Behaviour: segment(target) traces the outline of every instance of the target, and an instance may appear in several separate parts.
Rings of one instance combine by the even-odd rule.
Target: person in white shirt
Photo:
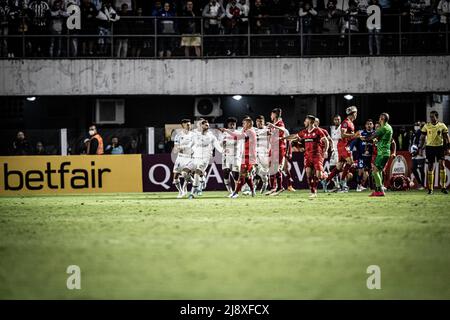
[[[177,198],[182,198],[186,193],[187,183],[191,181],[190,169],[192,165],[192,149],[194,133],[191,130],[192,127],[190,119],[183,119],[181,122],[182,129],[178,131],[174,139],[174,144],[173,153],[176,154],[176,158],[173,169],[173,183],[179,192]],[[180,175],[184,178],[184,183],[182,187],[179,179]]]
[[[269,181],[270,159],[269,153],[270,149],[270,130],[265,124],[265,119],[263,115],[259,115],[256,119],[256,126],[255,130],[256,134],[256,141],[257,163],[255,167],[255,190],[258,185],[260,180],[262,182],[261,193],[265,193],[267,189]]]
[[[329,163],[330,167],[329,170],[332,171],[337,164],[338,162],[338,151],[337,146],[338,142],[341,137],[341,130],[340,126],[341,122],[341,118],[339,115],[335,115],[333,119],[333,124],[330,128],[330,135],[332,140],[333,146],[333,151],[331,155]],[[339,186],[339,175],[335,175],[334,180],[335,186]]]
[[[223,132],[220,137],[221,142],[223,151],[222,158],[222,167],[223,173],[224,183],[229,194],[231,194],[234,189],[231,184],[231,179],[237,181],[239,173],[240,167],[240,156],[241,142],[227,132]],[[236,128],[237,120],[236,118],[231,117],[226,120],[226,128],[233,132],[237,132]]]
[[[209,124],[207,120],[202,120],[200,123],[200,130],[194,134],[192,147],[193,153],[193,164],[192,168],[194,172],[194,179],[189,199],[191,199],[198,195],[200,195],[202,191],[201,180],[200,182],[201,176],[205,175],[206,170],[212,157],[213,150],[215,149],[221,153],[223,152],[223,149],[215,135],[209,131]]]

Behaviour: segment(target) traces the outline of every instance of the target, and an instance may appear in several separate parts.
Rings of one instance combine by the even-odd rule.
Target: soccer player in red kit
[[[270,159],[270,178],[271,190],[265,193],[265,195],[277,195],[284,191],[283,184],[283,178],[282,171],[284,166],[286,150],[286,143],[285,139],[282,139],[286,136],[286,131],[284,123],[281,117],[282,112],[281,108],[274,108],[271,113],[271,117],[272,123],[267,124],[271,131],[270,151],[269,155]]]
[[[321,145],[322,148],[324,161],[328,158],[328,155],[332,153],[334,151],[333,148],[333,142],[330,135],[326,129],[320,127],[320,119],[316,117],[314,122],[314,126],[318,128],[323,131],[324,134],[328,141],[328,149],[324,148],[326,147],[325,143],[322,142]]]
[[[305,128],[297,134],[288,136],[287,139],[300,139],[304,144],[305,151],[304,156],[304,165],[311,193],[309,197],[313,198],[317,197],[317,186],[319,181],[322,177],[323,171],[323,149],[328,150],[329,143],[324,131],[314,125],[315,120],[315,116],[307,115],[304,122]]]
[[[360,136],[360,131],[355,132],[354,122],[357,117],[357,109],[354,105],[346,109],[347,118],[343,120],[340,126],[341,130],[341,137],[338,142],[338,162],[335,167],[326,180],[321,180],[325,190],[327,185],[333,178],[337,174],[342,172],[341,183],[341,191],[346,192],[348,191],[347,182],[347,176],[351,167],[353,163],[352,154],[348,146],[351,141],[356,138]]]
[[[254,166],[257,162],[257,154],[256,150],[257,142],[256,132],[253,128],[253,120],[250,118],[244,118],[242,123],[243,127],[242,132],[231,131],[227,129],[223,128],[219,129],[223,132],[226,132],[232,136],[239,140],[244,140],[244,145],[242,149],[241,160],[240,172],[240,176],[235,188],[234,192],[228,197],[232,198],[237,198],[242,187],[246,183],[247,183],[251,191],[252,198],[255,196],[255,192],[252,177],[252,171]]]

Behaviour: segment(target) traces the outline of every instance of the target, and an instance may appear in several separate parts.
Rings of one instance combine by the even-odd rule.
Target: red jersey
[[[257,145],[257,139],[256,132],[252,129],[248,129],[241,132],[231,132],[227,131],[229,134],[238,139],[244,139],[244,145],[242,151],[241,157],[242,161],[241,164],[249,165],[253,165],[257,163],[257,153],[256,149]]]
[[[302,130],[297,134],[300,139],[304,140],[305,150],[305,157],[322,157],[323,153],[321,144],[322,144],[321,140],[325,135],[322,129],[315,127],[311,131],[307,128]]]
[[[273,139],[272,143],[278,143],[279,147],[280,153],[283,152],[283,155],[286,148],[286,141],[284,140],[275,141],[278,139],[276,138],[281,138],[285,136],[285,132],[282,130],[280,130],[273,128],[272,127],[271,131]],[[274,125],[277,127],[283,128],[284,130],[285,126],[284,123],[282,119],[279,119]],[[277,132],[275,131],[278,130],[278,137],[273,133]]]
[[[323,133],[325,137],[329,137],[329,134],[327,130],[323,128],[318,127],[318,129],[320,129]],[[320,144],[322,149],[322,152],[324,153],[328,150],[325,150],[325,143],[321,140]]]
[[[344,120],[343,120],[340,126],[341,128],[341,133],[343,128],[344,130],[345,128],[345,133],[349,134],[353,134],[355,130],[355,128],[353,122],[347,118]],[[338,144],[347,146],[352,139],[353,141],[353,138],[345,138],[341,137],[338,142]]]

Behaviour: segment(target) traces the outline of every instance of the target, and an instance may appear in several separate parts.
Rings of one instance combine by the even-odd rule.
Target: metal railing
[[[367,16],[356,15],[351,17],[358,20],[360,33],[343,27],[343,23],[351,16],[345,15],[338,18],[340,22],[332,31],[323,28],[322,19],[317,17],[311,25],[306,25],[306,18],[295,16],[261,17],[252,17],[236,20],[224,18],[214,24],[215,19],[199,17],[164,17],[122,16],[119,21],[105,24],[95,28],[98,32],[86,34],[85,30],[64,30],[64,32],[51,34],[30,26],[27,31],[15,32],[10,28],[8,34],[0,33],[0,58],[7,58],[129,58],[180,58],[187,56],[191,58],[220,57],[270,57],[287,56],[298,57],[331,56],[362,56],[374,54],[389,55],[450,55],[449,43],[450,34],[448,24],[427,25],[429,16],[423,16],[424,22],[419,26],[408,23],[408,16],[403,14],[382,14],[382,29],[377,31],[368,31],[365,25]],[[171,20],[173,29],[169,32],[163,27],[163,23]],[[187,53],[183,44],[195,49]],[[369,49],[371,43],[373,50]]]

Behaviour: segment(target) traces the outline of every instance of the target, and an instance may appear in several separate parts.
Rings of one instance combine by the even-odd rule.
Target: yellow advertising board
[[[0,157],[0,195],[17,195],[75,193],[103,193],[126,192],[142,192],[142,166],[141,155],[101,155],[97,156],[79,155],[77,156],[22,156]]]

